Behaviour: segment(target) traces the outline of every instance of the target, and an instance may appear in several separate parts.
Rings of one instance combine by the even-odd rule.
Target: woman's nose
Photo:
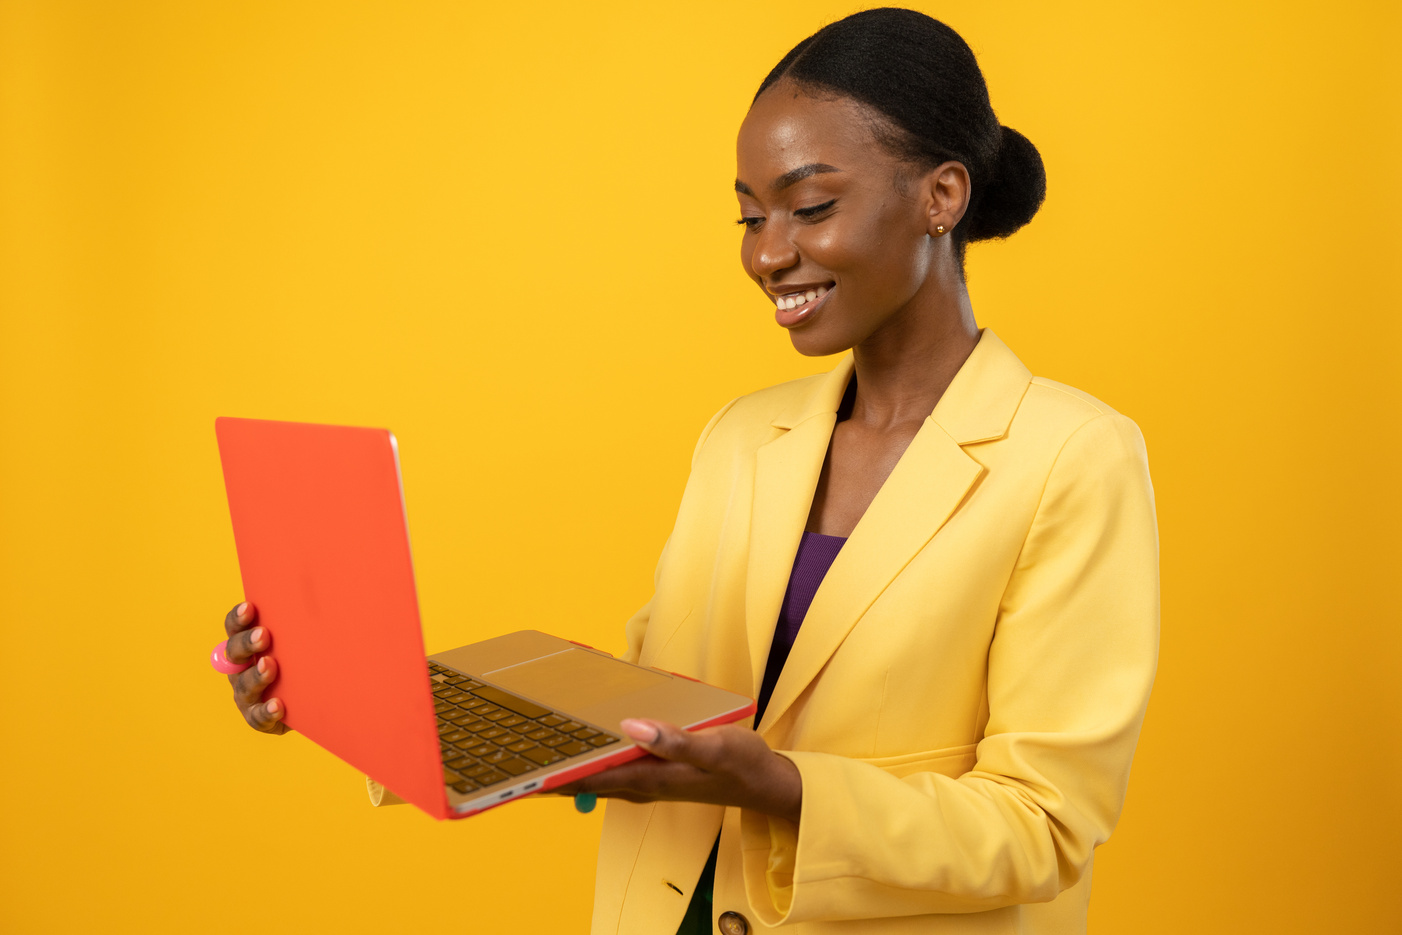
[[[798,252],[788,235],[783,225],[771,223],[765,225],[758,233],[751,258],[751,266],[755,275],[762,277],[767,277],[797,264],[799,260]]]

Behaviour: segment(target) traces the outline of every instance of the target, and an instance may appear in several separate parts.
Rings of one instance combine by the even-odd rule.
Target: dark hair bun
[[[977,206],[963,222],[968,225],[967,240],[974,241],[1007,237],[1028,223],[1035,215],[1044,201],[1046,192],[1046,177],[1043,162],[1035,146],[1023,135],[1010,127],[1002,126],[999,147],[991,177],[985,181],[983,191],[974,193]]]

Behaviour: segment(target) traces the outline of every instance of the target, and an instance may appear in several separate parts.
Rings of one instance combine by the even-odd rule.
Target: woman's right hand
[[[235,703],[249,725],[258,731],[275,734],[284,734],[289,729],[282,720],[286,709],[278,698],[262,699],[263,693],[277,675],[276,663],[270,655],[263,655],[255,665],[228,677],[233,690]],[[266,628],[257,626],[257,611],[249,602],[243,602],[230,610],[225,619],[227,639],[225,657],[232,663],[243,664],[259,653],[266,653],[272,640]]]

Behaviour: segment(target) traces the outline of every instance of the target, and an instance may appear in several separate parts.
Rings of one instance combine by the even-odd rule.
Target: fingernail
[[[282,707],[280,700],[276,699],[272,699],[267,704],[266,710],[270,716],[277,717],[281,715]]]
[[[245,601],[240,603],[236,609],[236,616],[242,617],[246,614],[248,607],[248,602]]]
[[[584,814],[592,812],[596,806],[597,800],[597,795],[593,793],[580,793],[575,795],[574,800],[574,804],[577,811]]]
[[[660,737],[660,730],[655,726],[636,719],[624,719],[620,724],[621,730],[636,742],[643,744],[655,743]]]
[[[258,671],[261,675],[266,675],[268,668],[268,661],[267,657],[261,657],[258,661],[256,667]]]
[[[258,627],[251,631],[250,636],[251,643],[256,647],[261,645],[265,634],[264,628]]]

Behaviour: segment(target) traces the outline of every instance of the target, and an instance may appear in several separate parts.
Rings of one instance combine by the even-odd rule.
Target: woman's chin
[[[803,328],[791,328],[788,333],[793,347],[801,354],[808,357],[825,357],[844,353],[852,348],[852,342],[845,342],[839,337],[824,334],[820,331],[811,330]]]

